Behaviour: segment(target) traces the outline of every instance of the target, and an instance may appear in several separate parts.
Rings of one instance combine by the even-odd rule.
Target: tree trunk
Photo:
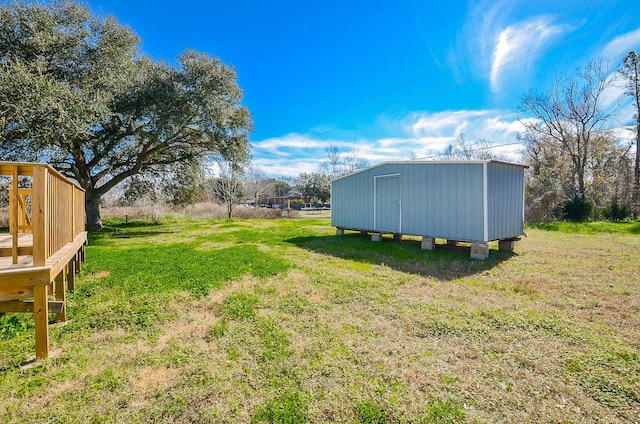
[[[634,170],[634,176],[633,191],[632,200],[633,204],[632,206],[634,218],[638,218],[640,215],[640,116],[639,114],[637,118],[636,129],[636,148]],[[640,101],[637,101],[637,112],[640,114]]]
[[[86,213],[87,227],[89,231],[100,231],[103,227],[100,214],[99,205],[100,201],[100,197],[93,191],[85,191],[85,209]]]

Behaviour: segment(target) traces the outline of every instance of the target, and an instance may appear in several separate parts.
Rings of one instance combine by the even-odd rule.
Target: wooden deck
[[[18,256],[18,263],[13,265],[11,256],[12,240],[12,235],[8,234],[0,234],[0,271],[8,269],[14,269],[34,266],[33,265],[33,258],[32,254],[33,244],[33,234],[18,234],[18,240],[19,251]]]
[[[0,175],[11,176],[12,186],[9,191],[10,234],[0,234],[0,312],[29,312],[34,314],[36,346],[36,359],[49,357],[49,342],[48,329],[50,312],[55,313],[56,322],[66,322],[66,291],[75,289],[75,276],[84,261],[85,246],[87,242],[84,217],[84,191],[46,164],[35,164],[0,162]],[[32,188],[19,188],[17,182],[23,180],[31,179]]]

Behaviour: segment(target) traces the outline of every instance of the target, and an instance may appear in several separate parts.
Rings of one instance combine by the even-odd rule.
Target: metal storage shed
[[[333,180],[331,186],[331,225],[337,228],[337,234],[343,234],[345,229],[372,233],[372,240],[381,240],[382,233],[392,233],[396,238],[405,235],[422,236],[422,248],[432,250],[435,246],[435,238],[447,239],[447,243],[471,242],[471,257],[485,259],[488,255],[488,242],[498,240],[500,250],[512,250],[514,241],[524,233],[524,172],[525,166],[492,160],[488,161],[472,161],[386,162]]]

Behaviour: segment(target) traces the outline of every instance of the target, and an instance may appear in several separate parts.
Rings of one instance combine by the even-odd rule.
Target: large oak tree
[[[86,191],[86,211],[89,230],[102,228],[99,210],[99,199],[116,185],[139,173],[161,173],[179,164],[200,164],[212,156],[240,163],[249,156],[248,136],[252,126],[249,111],[241,105],[242,92],[237,84],[234,70],[217,59],[189,50],[180,56],[176,66],[152,60],[138,52],[139,39],[131,29],[121,25],[112,17],[96,17],[83,5],[70,1],[59,1],[46,4],[15,2],[0,6],[0,157],[5,160],[35,160],[48,162],[64,174],[76,180]]]

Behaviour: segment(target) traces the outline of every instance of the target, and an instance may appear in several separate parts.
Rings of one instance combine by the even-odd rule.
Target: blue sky
[[[132,28],[142,39],[142,52],[173,64],[182,50],[193,49],[215,56],[235,68],[256,128],[251,137],[253,162],[271,176],[296,176],[301,172],[317,171],[325,158],[328,144],[352,148],[372,164],[387,160],[405,160],[412,156],[420,158],[439,154],[463,132],[469,141],[483,139],[500,146],[495,151],[516,160],[520,146],[512,144],[521,129],[515,115],[521,96],[531,89],[546,90],[559,74],[572,73],[595,57],[607,57],[613,72],[629,49],[640,51],[640,0],[524,0],[451,0],[444,2],[410,0],[376,1],[323,0],[259,1],[255,0],[166,2],[141,0],[90,0],[87,4],[98,15],[114,15],[119,22]],[[619,120],[626,125],[634,115],[628,106],[620,111]],[[610,95],[613,100],[622,93],[614,90]]]

